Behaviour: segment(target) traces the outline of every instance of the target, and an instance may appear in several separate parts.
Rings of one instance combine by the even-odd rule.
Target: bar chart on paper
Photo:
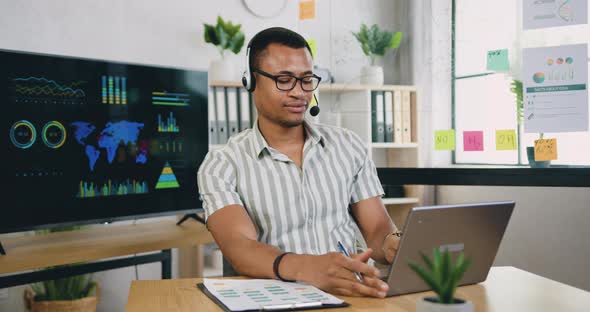
[[[288,283],[272,280],[255,279],[251,280],[234,280],[204,279],[203,284],[211,294],[219,300],[231,311],[258,310],[263,307],[268,308],[279,308],[288,309],[293,306],[311,304],[316,307],[324,305],[340,305],[345,302],[317,288],[310,285],[297,283]]]

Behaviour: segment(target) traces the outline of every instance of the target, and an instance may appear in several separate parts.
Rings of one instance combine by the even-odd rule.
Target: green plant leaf
[[[438,248],[434,248],[433,251],[433,276],[436,278],[437,284],[441,284],[441,257],[440,252]]]
[[[223,56],[225,50],[229,50],[236,54],[238,54],[243,46],[245,41],[244,33],[241,30],[241,24],[234,24],[229,21],[225,21],[221,16],[217,16],[217,25],[204,24],[204,34],[205,42],[215,45]]]
[[[206,43],[210,43],[214,45],[218,45],[219,44],[219,40],[216,33],[215,28],[214,26],[208,24],[204,24],[204,39]]]
[[[513,80],[511,84],[511,88],[510,91],[514,93],[516,98],[517,112],[517,121],[518,125],[521,125],[523,120],[523,116],[524,111],[523,106],[523,86],[522,81],[518,80]]]
[[[376,36],[375,46],[375,50],[374,52],[375,54],[380,56],[384,56],[390,40],[391,40],[392,34],[388,32],[381,32],[377,31]]]
[[[432,262],[424,253],[420,252],[421,257],[424,262],[427,266],[427,268],[431,271],[433,271],[433,267],[434,269]]]
[[[245,41],[245,37],[243,33],[239,32],[232,37],[232,38],[230,42],[230,49],[234,54],[238,54],[243,46]]]
[[[400,33],[399,31],[394,33],[389,43],[389,48],[395,49],[399,48],[400,45],[402,40],[403,35],[401,31]]]
[[[216,26],[221,26],[223,28],[225,27],[225,23],[222,17],[220,16],[217,17],[217,22]]]
[[[361,48],[363,52],[366,56],[371,56],[371,53],[369,45],[368,33],[368,29],[366,25],[362,23],[360,31],[357,33],[352,32],[352,33],[357,40],[361,45]]]
[[[219,43],[219,47],[224,50],[228,48],[228,34],[226,33],[222,24],[218,24],[215,26],[215,30],[217,37],[218,35]]]
[[[439,285],[434,277],[433,277],[431,271],[430,273],[425,270],[416,264],[408,260],[408,264],[412,270],[416,272],[423,281],[436,293],[438,293],[440,289]]]
[[[231,38],[233,37],[240,32],[241,25],[239,24],[237,24],[235,25],[230,22],[227,22],[225,25],[225,30],[229,37]]]

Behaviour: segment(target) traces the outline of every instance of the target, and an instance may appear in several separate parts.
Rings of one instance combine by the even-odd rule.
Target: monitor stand
[[[206,224],[205,220],[195,213],[191,213],[189,214],[185,214],[177,223],[177,225],[180,225],[189,219],[193,219],[197,221],[203,223],[201,224]]]
[[[6,255],[6,253],[3,247],[1,241],[0,243],[0,255]]]

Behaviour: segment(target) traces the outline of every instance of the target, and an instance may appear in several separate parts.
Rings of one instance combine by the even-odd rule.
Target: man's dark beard
[[[304,121],[293,121],[295,122],[283,120],[278,120],[278,122],[281,126],[289,128],[300,126],[303,122]]]

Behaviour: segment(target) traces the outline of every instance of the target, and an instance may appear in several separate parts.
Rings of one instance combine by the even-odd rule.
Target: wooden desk
[[[467,299],[473,302],[477,311],[590,311],[590,293],[513,267],[493,267],[486,281],[480,284],[461,287],[457,290],[457,297]],[[203,279],[179,279],[175,280],[161,280],[153,281],[147,280],[133,281],[130,289],[126,312],[171,311],[223,311],[216,304],[198,290],[195,285]],[[425,296],[433,294],[430,292],[419,293],[382,299],[368,298],[340,297],[352,305],[347,308],[323,310],[327,311],[415,311],[415,302]]]
[[[167,250],[174,248],[196,245],[213,242],[213,238],[203,224],[193,220],[188,220],[178,227],[175,220],[162,221],[124,225],[107,225],[66,232],[58,232],[42,235],[11,237],[1,238],[7,254],[0,256],[0,274],[12,273],[54,266],[84,262],[154,251]],[[15,276],[0,276],[0,289],[3,285],[12,286],[45,279],[39,277],[57,275],[53,274],[43,275],[34,271],[34,273],[23,273],[21,277]],[[117,260],[113,260],[113,267],[122,267],[130,264],[118,264]],[[163,264],[163,272],[170,269]],[[89,269],[85,272],[96,272]],[[94,264],[88,263],[89,268]]]
[[[133,225],[107,225],[74,231],[49,233],[45,235],[23,236],[2,239],[7,254],[0,257],[0,274],[15,272],[74,263],[91,261],[114,257],[213,242],[213,238],[203,224],[190,219],[178,227],[175,220],[164,221],[145,223],[140,223]]]

